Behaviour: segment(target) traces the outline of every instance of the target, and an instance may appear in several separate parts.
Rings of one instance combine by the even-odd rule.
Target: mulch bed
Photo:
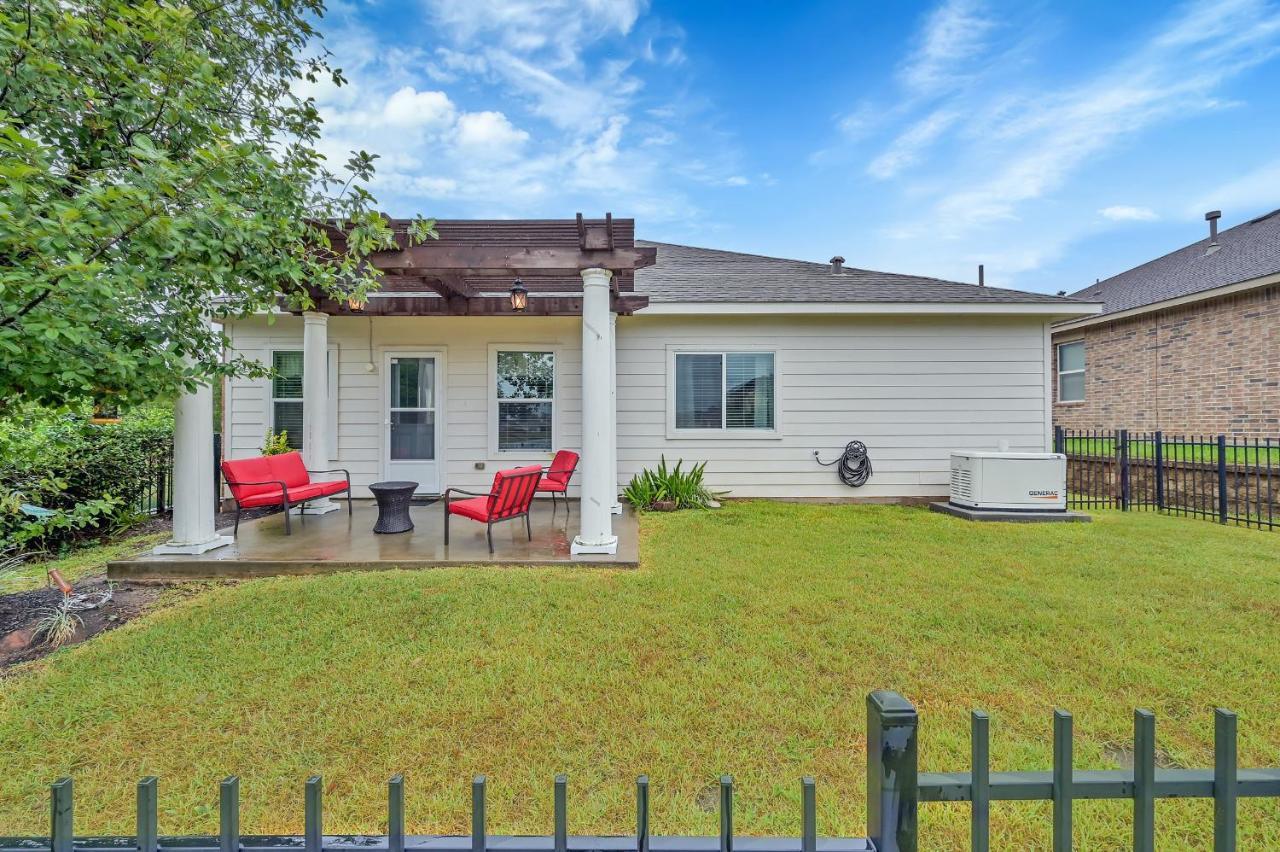
[[[0,671],[20,663],[40,658],[56,650],[34,634],[35,623],[50,609],[60,603],[63,594],[55,586],[0,596]],[[78,611],[82,624],[66,645],[76,644],[122,624],[144,612],[164,590],[156,586],[115,585],[110,600],[96,607]],[[100,577],[76,583],[75,593],[97,594],[107,590],[107,582]]]
[[[56,649],[34,634],[35,623],[49,610],[61,602],[62,594],[55,586],[0,596],[0,677],[12,666],[44,657]],[[64,646],[77,644],[122,624],[144,613],[164,590],[163,586],[153,585],[115,584],[110,600],[94,608],[76,611],[83,623]],[[148,534],[166,532],[172,528],[172,516],[165,514],[154,516],[129,530],[130,534]],[[74,594],[98,595],[109,588],[103,577],[91,577],[74,584]],[[278,508],[267,507],[247,510],[242,515],[241,522],[279,512]],[[220,529],[232,525],[235,511],[218,513],[215,526]]]

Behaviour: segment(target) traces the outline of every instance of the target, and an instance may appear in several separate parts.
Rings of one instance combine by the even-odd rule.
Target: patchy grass
[[[43,660],[0,686],[0,833],[41,833],[47,829],[46,783],[65,773],[76,777],[76,825],[81,832],[132,832],[134,780],[160,775],[162,833],[216,833],[217,780],[233,772],[242,776],[243,828],[248,832],[301,832],[303,779],[313,771],[325,775],[327,831],[385,831],[385,779],[398,770],[407,774],[410,831],[467,833],[471,774],[491,777],[491,832],[549,832],[554,772],[569,772],[571,831],[621,833],[632,828],[632,779],[642,771],[652,776],[655,833],[716,833],[718,823],[709,789],[721,771],[739,780],[736,826],[744,834],[796,833],[799,826],[799,776],[819,778],[819,826],[826,835],[864,831],[864,695],[873,688],[900,689],[922,710],[921,769],[950,770],[968,765],[968,710],[990,710],[997,769],[1048,769],[1051,761],[1051,711],[1059,705],[1075,712],[1078,767],[1114,768],[1132,734],[1132,707],[1156,711],[1159,745],[1178,765],[1211,766],[1212,706],[1240,712],[1240,766],[1280,765],[1280,536],[1147,514],[1100,513],[1091,525],[985,525],[898,507],[817,506],[733,502],[721,511],[645,516],[640,571],[459,569],[262,580],[215,589]],[[1207,802],[1160,802],[1158,848],[1209,849],[1212,807]],[[1049,848],[1048,806],[1009,802],[993,808],[995,848]],[[1124,848],[1129,841],[1131,805],[1082,801],[1075,806],[1081,848]],[[965,849],[969,824],[964,806],[924,805],[923,849]],[[1241,802],[1242,849],[1280,847],[1280,803]]]
[[[136,553],[141,550],[157,545],[168,537],[167,533],[155,532],[138,534],[126,534],[113,541],[97,544],[74,550],[67,555],[51,559],[31,559],[7,575],[0,582],[0,595],[40,588],[48,583],[47,572],[56,568],[68,582],[74,583],[84,578],[105,573],[107,563]]]

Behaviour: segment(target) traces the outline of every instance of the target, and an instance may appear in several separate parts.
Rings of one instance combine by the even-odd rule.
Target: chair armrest
[[[476,497],[487,497],[494,496],[489,492],[484,493],[471,491],[458,488],[447,488],[442,496],[447,513],[450,500],[450,495],[454,492]]]
[[[345,469],[336,469],[314,470],[307,469],[308,475],[313,474],[317,474],[339,472],[344,474],[347,484],[348,490],[350,490],[351,479],[349,470]]]
[[[280,486],[282,492],[287,491],[287,487],[283,481],[279,480],[255,481],[232,481],[224,477],[224,483],[230,487],[249,485],[261,485],[272,484]]]

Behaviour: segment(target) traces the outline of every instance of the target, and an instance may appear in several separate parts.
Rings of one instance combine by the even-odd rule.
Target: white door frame
[[[389,478],[390,452],[390,407],[390,362],[392,358],[430,357],[435,359],[436,371],[434,386],[435,392],[435,462],[437,469],[438,493],[443,493],[447,486],[446,479],[447,463],[445,441],[444,419],[447,412],[446,377],[447,373],[446,350],[442,347],[396,347],[381,348],[380,392],[378,396],[380,408],[380,453],[379,476],[383,479]]]

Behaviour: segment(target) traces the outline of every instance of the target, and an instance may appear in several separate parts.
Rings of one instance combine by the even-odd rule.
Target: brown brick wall
[[[1265,288],[1054,334],[1054,424],[1073,429],[1164,430],[1173,433],[1217,433],[1280,436],[1280,284]],[[1056,359],[1058,343],[1083,338],[1085,342],[1085,401],[1077,403],[1057,401]]]

